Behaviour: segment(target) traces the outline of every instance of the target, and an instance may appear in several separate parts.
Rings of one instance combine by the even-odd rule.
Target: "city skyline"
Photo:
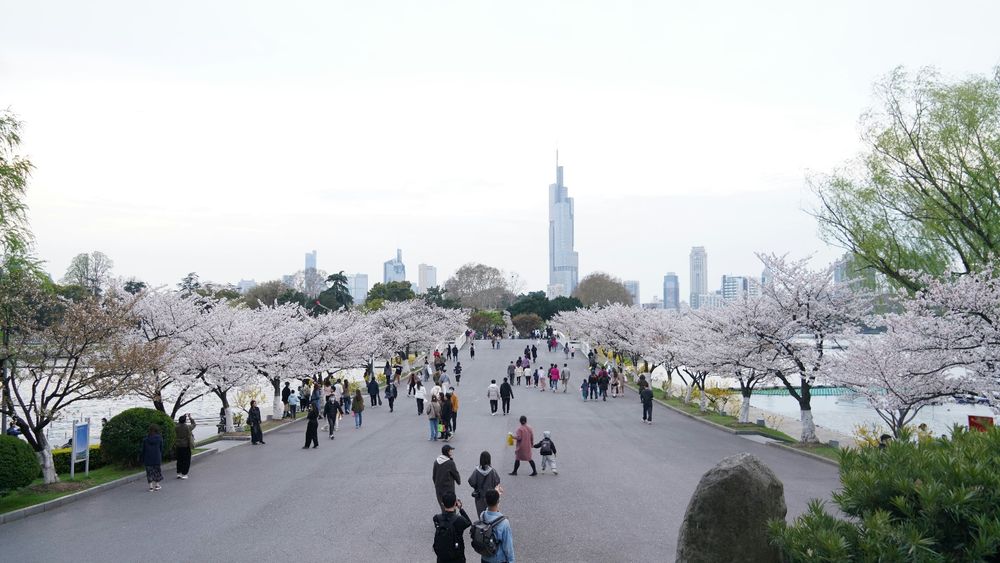
[[[549,182],[556,147],[571,172],[579,276],[600,270],[658,288],[666,271],[686,272],[689,247],[701,244],[712,251],[712,272],[760,272],[755,252],[774,252],[830,264],[843,253],[818,238],[808,178],[835,170],[856,157],[861,146],[858,120],[873,104],[873,85],[900,64],[912,71],[931,64],[945,76],[989,75],[998,61],[991,21],[1000,20],[1000,6],[979,4],[971,20],[964,10],[937,11],[934,4],[843,2],[834,6],[791,3],[775,13],[741,3],[727,3],[721,10],[693,4],[574,6],[561,2],[487,9],[474,1],[436,13],[405,4],[311,7],[308,19],[250,2],[234,6],[177,3],[169,14],[131,4],[91,6],[59,2],[10,4],[0,25],[0,107],[9,107],[24,123],[22,149],[35,165],[26,195],[37,255],[57,280],[75,255],[100,249],[116,262],[115,274],[171,288],[188,271],[218,282],[277,279],[302,267],[300,248],[317,250],[326,271],[366,272],[376,280],[390,250],[404,246],[409,262],[435,264],[443,281],[465,262],[480,262],[518,273],[529,289],[544,290],[549,282],[544,226],[548,213],[537,192]],[[401,29],[384,21],[386,9],[413,24]],[[260,120],[260,108],[273,108],[277,118]],[[689,295],[689,280],[682,274],[679,293]]]

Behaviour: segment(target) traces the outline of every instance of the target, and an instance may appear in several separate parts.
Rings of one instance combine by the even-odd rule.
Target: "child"
[[[538,443],[533,445],[533,448],[539,448],[542,459],[542,471],[544,472],[547,466],[551,466],[554,475],[558,475],[558,471],[556,465],[555,456],[557,452],[554,443],[551,439],[551,432],[547,430],[543,432],[543,439]]]

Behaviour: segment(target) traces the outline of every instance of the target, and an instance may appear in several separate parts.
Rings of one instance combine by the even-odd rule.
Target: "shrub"
[[[173,455],[173,448],[175,436],[174,421],[167,415],[154,409],[144,408],[134,408],[126,410],[111,418],[101,431],[101,454],[105,463],[126,466],[137,466],[142,462],[139,458],[142,440],[148,433],[149,425],[154,424],[159,426],[164,443],[164,458],[166,459]]]
[[[54,466],[57,474],[66,474],[70,473],[70,458],[71,448],[60,448],[52,451]],[[91,470],[99,468],[106,465],[101,453],[100,445],[90,445],[90,464],[89,466]],[[77,465],[77,471],[83,471],[85,467],[82,462]]]
[[[841,455],[840,473],[843,490],[833,494],[834,503],[851,519],[845,520],[829,515],[818,501],[812,502],[807,513],[788,525],[783,522],[771,523],[772,540],[785,552],[788,561],[969,561],[996,560],[1000,550],[1000,427],[984,432],[971,432],[957,427],[950,438],[919,441],[894,440],[884,450],[868,447],[844,451]]]
[[[41,475],[41,469],[34,451],[30,445],[18,438],[0,434],[0,495],[5,494],[12,490],[28,485]]]

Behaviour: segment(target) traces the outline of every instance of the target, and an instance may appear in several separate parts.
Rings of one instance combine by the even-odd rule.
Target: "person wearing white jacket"
[[[422,382],[418,380],[416,383],[413,396],[415,397],[417,406],[417,415],[422,415],[424,410],[424,402],[426,398],[426,393],[425,389],[422,384]]]
[[[497,413],[500,396],[500,391],[495,379],[493,379],[487,390],[487,397],[490,403],[491,416],[495,416]]]

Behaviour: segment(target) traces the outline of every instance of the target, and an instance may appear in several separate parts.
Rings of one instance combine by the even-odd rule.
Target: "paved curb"
[[[839,462],[820,455],[799,449],[780,442],[769,442],[767,445],[780,448],[804,456],[812,458],[818,461],[823,462],[836,467],[840,467]]]
[[[114,488],[141,480],[145,476],[145,472],[139,472],[132,475],[127,476],[49,501],[9,512],[0,515],[0,525],[22,519],[35,514],[53,510],[67,504],[72,503]],[[192,455],[192,464],[197,463],[219,452],[215,448]],[[162,467],[164,473],[175,466],[177,462],[172,462]]]
[[[726,427],[700,417],[677,408],[664,402],[660,399],[654,398],[654,402],[674,412],[731,434],[738,435],[756,435],[775,440],[766,444],[767,445],[780,448],[836,467],[839,467],[839,462],[828,458],[792,447],[776,439],[772,436],[750,429],[735,429]],[[625,387],[636,393],[634,388],[629,384]]]
[[[288,426],[307,419],[308,418],[304,416],[268,429],[262,432],[262,436],[275,431],[283,429]],[[213,441],[239,441],[250,442],[250,435],[242,436],[228,436],[220,435],[220,437]]]

